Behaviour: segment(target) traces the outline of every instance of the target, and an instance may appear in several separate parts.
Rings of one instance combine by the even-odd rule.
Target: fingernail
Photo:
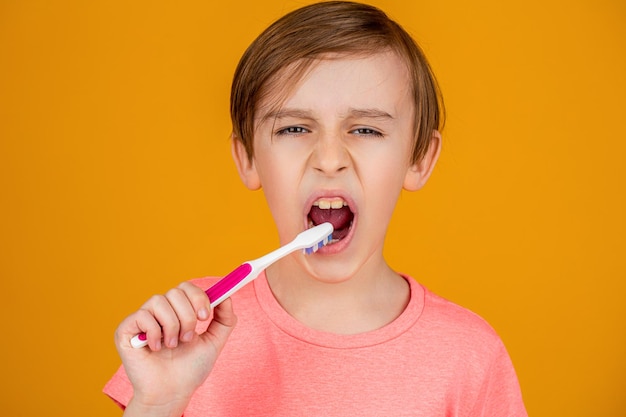
[[[208,319],[209,318],[209,314],[207,309],[206,308],[202,308],[198,311],[198,315],[199,319],[204,320]]]
[[[178,340],[175,338],[171,338],[173,339],[170,339],[168,346],[172,348],[176,347],[178,343]]]
[[[194,331],[190,331],[184,334],[182,339],[184,342],[188,342],[192,340]]]

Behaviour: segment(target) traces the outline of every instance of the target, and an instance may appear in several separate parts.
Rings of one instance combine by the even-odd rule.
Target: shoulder
[[[442,335],[441,350],[446,360],[439,363],[440,368],[447,369],[457,382],[459,389],[470,393],[466,405],[473,407],[469,415],[497,416],[527,416],[514,366],[502,340],[492,326],[483,318],[474,312],[426,290],[425,295],[424,321]]]
[[[456,351],[463,351],[486,358],[500,355],[504,347],[502,341],[494,328],[482,317],[474,312],[424,288],[424,306],[419,322],[419,326],[433,340],[439,341],[443,346],[447,346]]]
[[[425,319],[432,320],[441,324],[462,329],[467,329],[487,334],[496,335],[495,330],[483,317],[467,308],[453,302],[426,289],[424,291],[424,307]]]

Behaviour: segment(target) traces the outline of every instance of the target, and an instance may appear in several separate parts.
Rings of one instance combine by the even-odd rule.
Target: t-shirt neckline
[[[367,332],[350,335],[343,335],[321,331],[309,328],[286,312],[275,298],[272,292],[264,271],[253,283],[257,300],[262,310],[273,324],[282,331],[292,337],[306,343],[323,347],[339,349],[345,349],[365,347],[381,344],[399,337],[414,325],[422,314],[424,303],[425,289],[413,279],[405,275],[401,276],[409,283],[410,291],[410,299],[405,309],[395,320],[380,328]]]

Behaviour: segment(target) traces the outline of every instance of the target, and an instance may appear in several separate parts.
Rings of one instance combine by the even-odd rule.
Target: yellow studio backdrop
[[[237,60],[250,41],[275,18],[309,1],[37,1],[1,0],[0,9],[0,236],[2,382],[0,404],[3,416],[120,416],[120,412],[100,391],[120,363],[112,342],[115,325],[154,293],[162,292],[186,279],[225,273],[242,261],[261,255],[278,244],[261,192],[248,192],[239,181],[229,154],[229,85]],[[411,274],[434,291],[483,315],[502,336],[516,367],[531,416],[626,416],[626,324],[625,188],[626,6],[621,0],[538,1],[372,0],[404,25],[421,43],[442,86],[448,113],[442,158],[425,190],[402,195],[385,250],[394,268]]]

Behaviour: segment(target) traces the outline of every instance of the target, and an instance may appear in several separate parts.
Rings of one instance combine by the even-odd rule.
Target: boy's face
[[[402,188],[417,190],[426,181],[437,155],[438,143],[433,143],[435,150],[420,163],[412,164],[410,158],[414,140],[414,110],[408,73],[402,60],[396,54],[388,52],[365,57],[350,57],[319,60],[290,92],[278,110],[271,110],[282,97],[269,97],[259,105],[254,141],[254,157],[249,162],[241,144],[235,140],[234,154],[242,178],[249,188],[263,188],[268,204],[276,223],[281,244],[287,243],[304,229],[328,220],[335,226],[334,242],[312,255],[297,255],[298,261],[310,273],[324,280],[336,281],[350,278],[367,266],[373,271],[384,266],[382,248],[388,224]]]

